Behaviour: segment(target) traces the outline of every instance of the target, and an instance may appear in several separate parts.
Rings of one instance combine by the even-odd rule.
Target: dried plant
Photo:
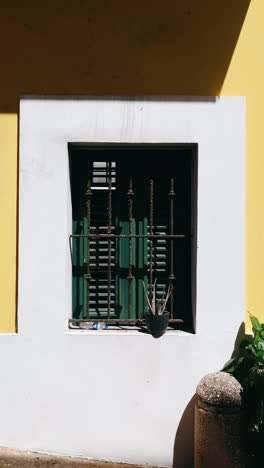
[[[162,315],[165,311],[167,303],[173,289],[169,286],[167,290],[167,292],[165,292],[165,287],[163,290],[162,297],[158,299],[156,299],[157,294],[156,291],[156,279],[154,282],[153,288],[150,284],[150,292],[148,295],[147,290],[147,289],[143,280],[143,285],[145,297],[149,308],[153,315]]]

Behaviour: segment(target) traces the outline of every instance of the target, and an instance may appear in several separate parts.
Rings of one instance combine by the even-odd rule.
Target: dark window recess
[[[74,327],[88,321],[93,323],[105,322],[112,326],[140,326],[144,324],[144,315],[146,308],[142,282],[147,286],[156,279],[158,297],[169,284],[173,285],[173,291],[168,306],[170,313],[169,327],[193,330],[194,320],[195,284],[196,242],[196,171],[197,149],[194,145],[179,146],[133,145],[107,146],[69,144],[69,153],[72,205],[72,234],[70,238],[72,265],[72,287],[73,309],[70,325]]]

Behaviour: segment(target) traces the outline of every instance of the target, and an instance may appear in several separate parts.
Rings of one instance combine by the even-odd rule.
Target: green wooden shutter
[[[129,181],[132,180],[134,194],[133,201],[132,235],[136,234],[147,235],[148,229],[148,223],[146,209],[146,205],[144,205],[145,187],[142,187],[141,180],[138,181],[138,168],[128,164],[127,160],[118,161],[117,170],[117,194],[119,201],[119,205],[117,221],[118,231],[119,234],[129,234],[128,197]],[[148,245],[147,239],[132,239],[132,273],[134,278],[132,284],[132,298],[130,318],[136,320],[144,317],[145,309],[145,301],[142,282],[147,283],[148,279],[147,275]],[[127,278],[129,266],[129,239],[121,239],[117,241],[117,259],[118,268],[117,283],[119,303],[120,318],[128,319],[128,312],[129,282]]]
[[[73,260],[73,318],[86,318],[87,300],[87,264],[89,256],[92,277],[89,287],[89,319],[107,319],[108,282],[107,277],[108,255],[108,239],[89,240],[85,238],[72,240]],[[116,234],[129,234],[128,205],[128,196],[129,180],[132,179],[134,192],[133,207],[132,234],[147,235],[149,232],[149,174],[139,172],[136,166],[127,165],[127,161],[118,160],[116,168],[116,183],[112,195],[112,232]],[[129,259],[129,239],[122,239],[111,240],[111,309],[110,318],[128,320],[128,299],[129,283],[128,279]],[[146,306],[142,282],[148,285],[149,242],[146,238],[142,239],[132,239],[132,273],[134,277],[132,284],[132,298],[130,318],[136,320],[144,317]],[[86,163],[82,161],[75,169],[73,185],[73,234],[87,234],[90,221],[87,218],[84,195],[88,178],[92,179],[92,162]],[[107,214],[108,192],[106,184],[99,189],[95,189],[92,185],[90,233],[107,233]],[[160,239],[153,242],[153,263],[154,271],[153,278],[157,277],[157,291],[159,296],[168,285],[169,267],[169,241]],[[159,197],[155,202],[154,234],[169,234],[168,209],[168,187],[159,187]],[[159,182],[156,177],[155,184]]]
[[[108,257],[108,239],[102,239],[98,240],[83,238],[72,238],[72,252],[73,274],[72,284],[73,292],[73,318],[79,319],[86,318],[88,295],[89,297],[89,319],[106,319],[108,310],[107,306],[108,300],[108,281],[107,277]],[[88,165],[84,159],[81,161],[76,160],[72,176],[73,229],[73,234],[82,234],[87,235],[89,225],[91,234],[99,233],[103,234],[107,233],[107,224],[108,220],[107,213],[108,193],[107,184],[99,183],[105,175],[106,169],[103,168],[100,177],[95,178],[96,171],[91,160]],[[118,310],[117,295],[116,264],[116,242],[111,239],[111,272],[112,276],[111,285],[111,301],[110,318],[115,318]],[[91,220],[88,220],[85,204],[85,191],[88,178],[92,185],[91,189],[92,193],[91,200]],[[116,205],[116,190],[112,190],[112,197],[113,210],[112,217],[112,232],[116,233],[116,225],[117,219],[115,207]],[[89,283],[89,293],[86,276],[88,259],[90,262],[90,269],[92,278]]]

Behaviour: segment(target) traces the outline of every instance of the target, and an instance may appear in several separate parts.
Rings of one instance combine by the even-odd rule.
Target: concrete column
[[[244,438],[245,434],[243,413],[241,409],[242,399],[242,388],[235,378],[223,372],[219,372],[206,375],[199,383],[197,389],[197,399],[195,411],[195,468],[245,468],[245,447]]]

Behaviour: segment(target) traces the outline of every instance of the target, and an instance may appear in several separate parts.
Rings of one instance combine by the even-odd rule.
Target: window
[[[147,287],[156,279],[157,295],[161,296],[169,284],[174,288],[169,303],[170,318],[169,327],[174,328],[185,328],[192,329],[194,309],[195,234],[196,220],[195,208],[196,204],[196,145],[83,145],[71,143],[69,148],[72,206],[72,234],[70,239],[72,263],[72,287],[73,309],[70,325],[74,327],[84,325],[90,327],[104,326],[126,327],[143,325],[146,306],[143,289],[143,281]]]

